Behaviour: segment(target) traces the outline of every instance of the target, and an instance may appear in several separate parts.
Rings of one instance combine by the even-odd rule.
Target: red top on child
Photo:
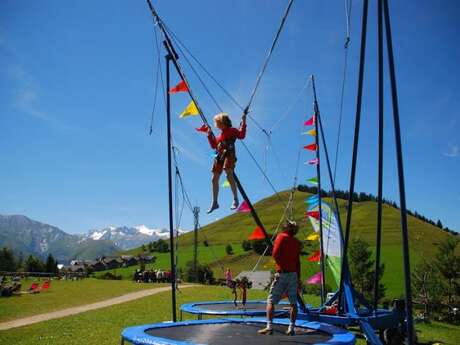
[[[286,230],[277,235],[274,244],[272,254],[276,264],[275,268],[276,272],[286,273],[287,272],[296,272],[300,278],[300,262],[299,257],[301,250],[301,244],[299,240],[295,238],[294,234],[286,229]]]
[[[228,127],[223,129],[221,133],[221,134],[216,137],[210,134],[208,136],[208,140],[210,144],[210,146],[214,149],[219,149],[219,144],[225,141],[230,141],[228,140],[234,141],[237,139],[244,139],[246,134],[246,124],[242,122],[239,129],[232,127]]]

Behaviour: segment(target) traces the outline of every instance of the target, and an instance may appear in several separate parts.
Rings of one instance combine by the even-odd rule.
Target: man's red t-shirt
[[[297,272],[298,276],[300,276],[300,260],[301,244],[299,240],[297,239],[287,231],[279,233],[276,238],[274,243],[272,255],[275,261],[276,265],[276,271],[291,272]]]

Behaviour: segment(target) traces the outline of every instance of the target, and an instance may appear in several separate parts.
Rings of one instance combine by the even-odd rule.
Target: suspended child
[[[216,137],[212,134],[211,128],[207,128],[209,142],[211,147],[216,150],[216,156],[213,163],[212,172],[212,203],[207,213],[209,214],[219,207],[218,203],[219,183],[219,179],[223,170],[225,170],[228,182],[229,182],[233,196],[233,202],[230,208],[233,210],[238,208],[239,204],[237,189],[234,178],[233,173],[236,161],[235,144],[236,139],[244,139],[246,134],[246,113],[243,114],[241,123],[239,129],[232,127],[231,119],[227,113],[220,113],[214,116],[214,123],[217,128],[221,130],[221,134]]]

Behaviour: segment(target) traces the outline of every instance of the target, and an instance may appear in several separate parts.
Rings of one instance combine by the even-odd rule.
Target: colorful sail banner
[[[326,263],[330,269],[337,284],[339,284],[340,278],[341,262],[342,244],[340,230],[336,216],[329,204],[323,201],[322,204],[321,210],[323,245]],[[314,217],[309,217],[311,223],[313,228],[317,233],[320,229],[320,224],[319,219],[315,219]],[[318,205],[308,210],[308,212],[313,212],[315,211],[319,213],[319,207]]]
[[[313,205],[318,204],[319,200],[319,196],[316,194],[317,195],[313,195],[305,199],[305,202],[308,204]]]
[[[188,87],[184,80],[181,80],[178,84],[170,89],[169,92],[170,93],[186,92],[189,91]]]
[[[194,101],[192,100],[187,106],[182,113],[181,113],[179,117],[181,118],[189,116],[199,115],[199,112],[197,107]]]
[[[251,235],[250,235],[248,239],[251,240],[261,240],[265,239],[265,235],[262,229],[258,226],[257,226]]]
[[[311,118],[304,123],[305,126],[310,126],[315,124],[315,116],[314,114]]]
[[[318,220],[320,219],[320,216],[319,211],[307,211],[307,216],[311,217]]]
[[[318,272],[306,280],[305,284],[316,285],[321,284],[322,280],[322,272]]]
[[[304,146],[304,149],[312,151],[316,151],[317,149],[317,145],[315,144],[312,144]]]

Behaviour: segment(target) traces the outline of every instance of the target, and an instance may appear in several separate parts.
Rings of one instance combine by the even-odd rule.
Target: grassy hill
[[[256,226],[250,214],[235,213],[220,220],[203,227],[199,232],[199,239],[198,260],[202,263],[210,264],[218,278],[223,276],[222,268],[230,267],[235,274],[243,270],[252,270],[260,256],[252,251],[244,252],[241,246],[242,242],[247,239]],[[383,208],[382,249],[382,259],[385,266],[384,282],[387,287],[387,297],[399,297],[403,291],[403,279],[400,219],[400,210],[385,204]],[[437,251],[438,245],[447,238],[453,235],[414,217],[408,215],[411,265],[416,264],[422,257],[429,258],[433,257]],[[361,238],[373,246],[375,242],[377,202],[354,202],[352,220],[351,239]],[[268,232],[273,234],[283,213],[283,206],[275,195],[256,202],[255,207]],[[294,218],[301,227],[297,237],[302,240],[313,231],[309,221],[304,217],[306,205],[303,201],[311,194],[297,191],[294,202]],[[183,267],[185,262],[192,259],[193,251],[193,233],[187,233],[180,236],[179,241],[179,266]],[[318,249],[318,243],[305,242],[304,250],[305,254],[302,260],[302,278],[304,279],[319,271],[318,264],[307,262],[306,257],[312,252]],[[164,268],[169,266],[169,253],[155,253],[157,260],[154,266]],[[263,257],[257,269],[273,269],[273,264],[270,257]],[[338,200],[343,225],[345,226],[347,200]],[[227,244],[232,244],[234,251],[234,255],[226,255],[224,249]],[[287,201],[289,191],[279,193],[281,197]],[[330,274],[327,275],[328,284],[334,287]],[[141,252],[140,248],[129,251],[130,254]],[[209,242],[209,248],[202,245],[205,239]]]

